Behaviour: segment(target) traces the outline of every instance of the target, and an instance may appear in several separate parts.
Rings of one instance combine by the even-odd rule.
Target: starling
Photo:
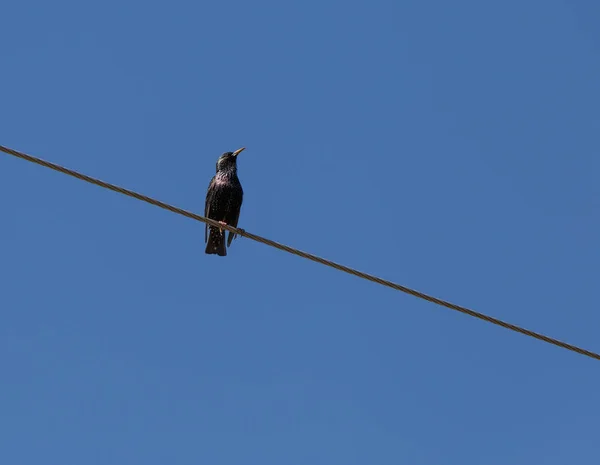
[[[205,205],[205,216],[224,224],[237,227],[241,207],[243,199],[243,190],[237,175],[237,155],[243,151],[245,146],[233,152],[227,152],[222,154],[216,162],[216,174],[211,181],[208,188]],[[215,254],[226,257],[225,230],[212,226],[205,225],[206,254]],[[236,234],[229,232],[227,243],[228,248]],[[210,233],[206,234],[210,228]]]

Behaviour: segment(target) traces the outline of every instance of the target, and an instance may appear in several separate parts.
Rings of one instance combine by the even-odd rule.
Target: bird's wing
[[[215,190],[215,177],[213,177],[210,182],[207,192],[205,203],[205,207],[204,214],[205,217],[209,217],[210,211],[210,206],[212,202],[214,196]],[[208,224],[205,223],[205,243],[207,242],[208,230]]]
[[[241,207],[243,199],[243,191],[242,191],[232,199],[232,202],[235,206],[229,216],[226,220],[226,223],[234,227],[237,227],[238,222],[240,214]],[[230,231],[228,235],[227,246],[229,247],[232,241],[237,235],[231,232]]]

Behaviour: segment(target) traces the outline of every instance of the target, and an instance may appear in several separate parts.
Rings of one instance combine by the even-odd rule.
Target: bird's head
[[[242,147],[234,152],[226,152],[221,155],[217,161],[216,166],[217,171],[227,170],[236,168],[237,157],[246,147]]]

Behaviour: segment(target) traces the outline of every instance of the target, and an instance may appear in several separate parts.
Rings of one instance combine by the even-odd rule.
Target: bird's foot
[[[218,221],[218,223],[219,223],[226,226],[228,224],[222,221]],[[221,233],[223,233],[223,229],[221,228],[219,228]]]
[[[245,230],[241,228],[237,228],[239,232],[240,236],[242,236],[242,237],[246,234]]]

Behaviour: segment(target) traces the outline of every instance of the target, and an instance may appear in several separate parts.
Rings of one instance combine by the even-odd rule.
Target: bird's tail
[[[210,230],[206,248],[205,251],[206,254],[216,254],[220,256],[227,256],[225,238],[225,231],[222,231],[218,228],[210,227]]]

